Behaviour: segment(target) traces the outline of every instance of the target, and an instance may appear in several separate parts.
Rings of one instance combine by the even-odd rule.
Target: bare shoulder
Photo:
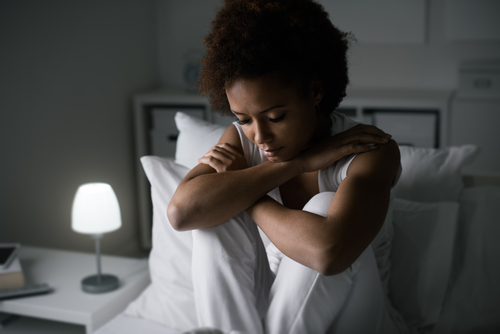
[[[382,145],[378,145],[378,149],[369,152],[361,153],[352,161],[346,174],[351,177],[356,177],[372,179],[372,180],[391,184],[397,172],[400,165],[400,154],[398,144],[393,140],[391,140],[387,143]]]
[[[242,148],[240,136],[236,127],[234,124],[231,124],[225,131],[221,137],[218,143],[219,144],[225,144],[223,143],[229,144],[234,147],[242,154],[243,154],[243,150]]]

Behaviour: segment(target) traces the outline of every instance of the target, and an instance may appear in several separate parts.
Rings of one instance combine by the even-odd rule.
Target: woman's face
[[[319,93],[315,95],[312,90],[307,96],[298,88],[291,85],[284,84],[275,73],[261,77],[249,79],[238,79],[226,92],[231,110],[237,117],[246,136],[263,151],[264,155],[272,162],[280,162],[292,159],[308,146],[313,135],[317,129],[318,121],[315,106],[320,102],[323,95]]]

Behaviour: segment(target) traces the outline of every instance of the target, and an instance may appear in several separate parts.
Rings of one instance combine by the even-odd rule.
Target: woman
[[[209,97],[213,108],[224,114],[236,116],[238,120],[225,131],[217,145],[204,155],[180,184],[168,207],[168,217],[173,227],[180,231],[193,230],[193,278],[197,316],[200,326],[214,327],[226,331],[235,330],[247,333],[323,333],[330,329],[339,332],[390,333],[394,328],[387,314],[375,261],[370,245],[384,224],[390,200],[390,191],[400,170],[398,146],[387,134],[373,126],[359,125],[334,111],[344,96],[348,82],[346,54],[350,37],[333,26],[322,6],[310,0],[240,1],[225,1],[212,24],[212,29],[205,39],[207,53],[203,60],[199,84],[201,93]],[[256,225],[262,230],[272,243],[265,250]]]

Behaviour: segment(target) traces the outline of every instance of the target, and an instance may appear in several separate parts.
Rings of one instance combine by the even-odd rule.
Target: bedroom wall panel
[[[102,245],[103,252],[108,254],[137,255],[139,251],[132,129],[132,94],[142,90],[149,90],[157,85],[157,70],[155,4],[154,0],[140,1],[130,0],[118,1],[47,1],[0,1],[0,38],[2,51],[0,55],[0,142],[2,155],[0,167],[0,241],[9,241],[29,245],[80,251],[94,252],[93,239],[71,231],[71,204],[77,188],[81,183],[97,181],[110,183],[114,188],[121,206],[123,225],[118,231],[105,235]]]
[[[458,65],[463,60],[500,58],[500,43],[487,41],[465,42],[450,42],[445,35],[445,23],[447,12],[446,0],[434,0],[430,1],[404,1],[399,3],[406,4],[410,7],[418,5],[419,9],[415,16],[424,17],[425,43],[417,42],[412,36],[401,42],[401,35],[397,43],[353,44],[350,54],[350,73],[352,86],[356,88],[419,89],[452,89],[458,86]],[[209,24],[220,1],[216,0],[196,0],[191,1],[158,1],[158,41],[161,82],[162,86],[185,87],[183,76],[184,57],[193,49],[202,50],[202,40],[207,31]],[[353,10],[349,13],[345,13],[342,20],[348,22],[353,21],[352,32],[357,36],[356,26],[369,27],[370,25],[357,22],[362,21],[361,11]],[[331,12],[336,10],[335,0],[321,0]],[[418,25],[418,36],[422,36],[422,26]],[[373,2],[382,7],[387,1]],[[379,31],[382,27],[373,26],[373,29]],[[388,39],[390,36],[382,36],[381,39]],[[425,6],[425,13],[420,9]],[[330,15],[335,18],[335,12]],[[360,40],[363,35],[360,30]]]
[[[318,0],[325,8],[330,15],[332,22],[342,30],[354,32],[360,44],[405,45],[417,45],[426,43],[426,27],[427,1],[423,0],[404,1],[396,0],[380,0],[376,1],[366,0]]]

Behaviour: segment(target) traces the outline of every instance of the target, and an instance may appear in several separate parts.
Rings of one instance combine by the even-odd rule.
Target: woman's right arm
[[[210,227],[221,224],[252,205],[270,191],[288,181],[302,172],[296,161],[292,160],[287,162],[274,163],[266,162],[250,168],[225,171],[217,170],[216,160],[211,166],[205,163],[201,163],[190,171],[182,181],[176,191],[168,206],[167,213],[170,222],[174,229],[181,231]],[[245,160],[238,132],[233,124],[223,134],[218,144],[223,148],[229,146],[234,160]],[[208,159],[215,159],[213,152]]]

